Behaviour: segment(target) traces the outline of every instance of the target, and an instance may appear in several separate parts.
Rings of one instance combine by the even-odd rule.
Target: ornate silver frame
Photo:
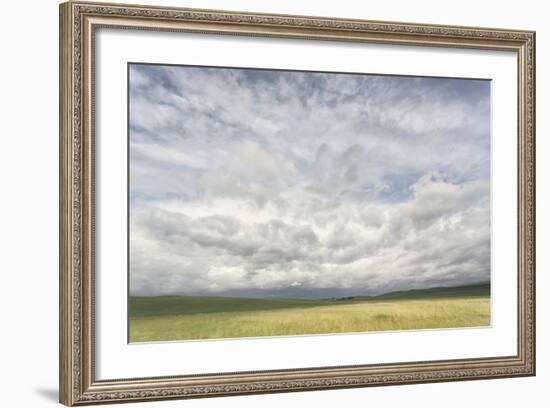
[[[311,390],[525,376],[535,375],[535,32],[525,31],[325,18],[111,4],[69,2],[60,6],[60,402],[69,406],[96,403],[122,402]],[[258,36],[421,45],[514,51],[517,55],[518,71],[518,347],[516,355],[487,358],[372,365],[364,365],[168,377],[99,380],[95,379],[94,323],[94,32],[99,27]]]

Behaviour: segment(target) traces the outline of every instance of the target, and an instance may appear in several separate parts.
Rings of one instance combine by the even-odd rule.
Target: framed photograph
[[[525,31],[127,5],[70,2],[60,5],[60,401],[67,405],[187,398],[523,376],[535,375],[535,32]]]

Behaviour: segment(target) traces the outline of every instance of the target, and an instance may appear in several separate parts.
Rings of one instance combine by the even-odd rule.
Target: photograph
[[[234,67],[175,65],[128,62],[128,339],[129,343],[438,329],[491,327],[491,79],[385,75],[373,73],[300,71]]]
[[[45,118],[59,120],[58,185],[58,205],[58,302],[58,337],[59,401],[67,406],[268,394],[390,386],[507,378],[509,382],[536,375],[536,165],[536,42],[538,22],[495,14],[493,7],[476,7],[476,18],[431,14],[435,8],[414,7],[414,14],[400,14],[391,6],[386,14],[364,8],[351,11],[340,5],[333,9],[283,7],[227,10],[200,6],[109,4],[75,0],[59,4],[58,57],[59,91],[58,117],[48,112]],[[44,120],[16,121],[41,128]],[[494,405],[495,393],[487,393],[485,404]],[[45,110],[56,104],[38,104]]]

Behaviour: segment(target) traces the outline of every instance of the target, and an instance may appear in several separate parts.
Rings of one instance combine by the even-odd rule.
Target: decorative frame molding
[[[123,402],[341,388],[525,376],[535,375],[535,32],[510,30],[281,15],[256,14],[206,10],[76,2],[60,4],[60,282],[60,402],[69,406],[94,403]],[[126,379],[96,380],[94,365],[94,140],[94,33],[98,27],[237,35],[386,43],[514,51],[517,55],[518,69],[518,347],[517,355],[489,358],[281,370],[237,373]]]

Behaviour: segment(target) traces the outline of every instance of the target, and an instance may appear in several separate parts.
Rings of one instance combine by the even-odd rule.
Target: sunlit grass
[[[200,303],[206,312],[196,312],[197,308],[177,308],[177,301],[171,298],[172,305],[168,308],[157,305],[157,309],[166,313],[136,313],[130,317],[130,341],[135,342],[273,336],[398,330],[448,328],[487,326],[490,324],[490,298],[486,296],[465,297],[393,300],[341,301],[321,300],[317,301],[297,300],[279,300],[262,306],[263,299],[254,299],[251,305],[246,306],[246,302],[252,299],[218,298],[227,303],[223,306],[236,311],[218,312],[216,308],[216,298],[195,298],[195,303]],[[151,308],[155,300],[149,300]],[[209,307],[203,305],[208,303]]]

